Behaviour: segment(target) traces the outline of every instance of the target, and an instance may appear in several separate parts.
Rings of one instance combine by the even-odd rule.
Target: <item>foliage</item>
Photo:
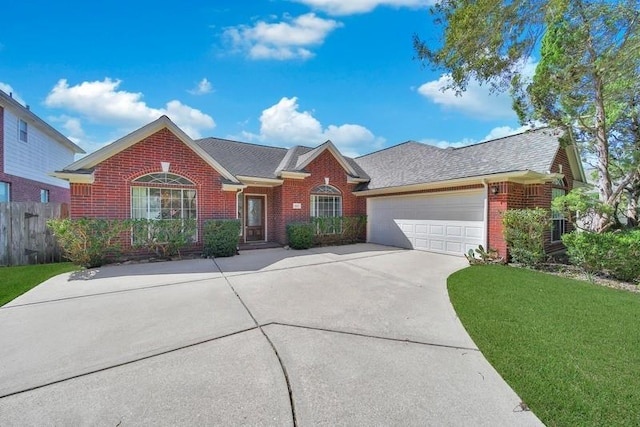
[[[504,237],[511,257],[514,262],[523,264],[529,266],[534,266],[544,261],[546,257],[544,246],[544,241],[545,233],[550,230],[550,224],[549,211],[541,208],[533,209],[515,209],[504,211],[502,220],[504,227]]]
[[[591,274],[598,273],[604,273],[621,280],[629,281],[640,280],[640,229],[626,232],[607,232],[603,233],[575,232],[563,235],[562,240],[566,247],[570,262]]]
[[[562,215],[577,228],[590,231],[596,231],[597,227],[596,220],[604,215],[609,216],[614,215],[614,209],[610,206],[601,202],[596,194],[584,188],[575,188],[566,195],[557,197],[552,202],[552,209],[563,214]]]
[[[464,269],[448,277],[448,291],[453,305],[464,326],[485,357],[544,424],[551,426],[637,426],[640,412],[640,375],[638,377],[640,328],[635,327],[640,314],[639,294],[608,288],[530,270],[498,265],[488,265]]]
[[[203,256],[224,257],[234,256],[237,252],[240,239],[241,224],[239,219],[217,219],[205,221],[203,228]]]
[[[135,248],[143,248],[154,253],[159,257],[165,258],[169,258],[177,255],[180,256],[180,250],[189,244],[195,241],[197,227],[197,223],[195,219],[176,220],[165,220],[135,219],[130,221],[133,235],[132,246]]]
[[[7,267],[0,267],[0,306],[9,302],[48,279],[56,275],[77,270],[79,268],[71,263],[55,263],[53,264],[43,264]]]
[[[564,130],[563,143],[578,143],[584,156],[593,161],[597,174],[597,186],[599,201],[613,208],[623,201],[623,192],[628,191],[628,200],[636,205],[640,191],[640,110],[640,14],[636,0],[622,0],[614,2],[607,0],[579,1],[555,0],[510,1],[480,0],[439,0],[432,10],[435,25],[442,28],[442,39],[424,41],[416,36],[413,41],[418,57],[448,72],[448,88],[461,93],[472,82],[489,85],[495,91],[511,91],[515,109],[523,123],[544,123]],[[598,231],[605,230],[616,217],[603,215],[593,224]],[[532,55],[539,46],[540,61],[532,78]]]
[[[288,244],[293,249],[307,249],[313,246],[315,238],[316,226],[312,223],[306,223],[301,222],[297,223],[291,223],[286,226]]]
[[[94,219],[83,218],[81,219],[52,219],[47,221],[47,226],[51,229],[63,251],[66,258],[75,264],[86,267],[98,267],[119,256],[122,248],[121,233],[127,231],[129,224],[128,220]]]
[[[464,254],[466,258],[470,265],[482,264],[486,264],[501,263],[503,260],[503,258],[499,256],[497,250],[489,248],[488,250],[485,250],[483,246],[479,245],[475,250],[469,249],[468,253]]]
[[[348,244],[361,241],[366,231],[366,216],[356,216],[352,217],[317,217],[310,219],[314,225],[316,230],[315,243],[320,245],[343,244]]]

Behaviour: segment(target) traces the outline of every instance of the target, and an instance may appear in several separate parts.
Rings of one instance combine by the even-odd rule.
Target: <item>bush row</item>
[[[640,230],[598,233],[586,232],[573,232],[562,236],[562,240],[567,248],[567,253],[572,264],[580,267],[590,274],[597,273],[604,273],[621,280],[630,281],[640,280]]]
[[[366,216],[356,216],[352,217],[334,217],[312,218],[310,222],[301,222],[291,223],[287,225],[287,240],[290,247],[294,249],[307,249],[315,245],[335,245],[355,243],[361,241],[365,231],[366,225]]]
[[[124,233],[131,239],[131,249],[135,251],[144,251],[152,253],[161,258],[180,256],[180,251],[194,242],[196,237],[197,224],[195,219],[181,220],[157,220],[135,219],[126,220],[108,219],[52,219],[46,223],[56,238],[67,259],[76,264],[86,267],[98,267],[123,255],[122,241],[127,238]],[[240,225],[239,220],[209,220],[204,223],[203,232],[204,252],[205,256],[231,256],[235,254],[239,243]]]
[[[570,262],[590,274],[605,274],[617,279],[627,281],[635,281],[640,280],[640,230],[635,230],[598,233],[586,231],[576,231],[562,235],[562,241],[566,247]],[[535,266],[545,261],[544,240],[545,233],[550,229],[550,219],[548,210],[538,208],[506,210],[503,214],[504,236],[512,261],[529,266]]]

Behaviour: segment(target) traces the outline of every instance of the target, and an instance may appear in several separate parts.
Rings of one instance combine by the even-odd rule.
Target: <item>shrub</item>
[[[621,280],[632,281],[640,279],[640,230],[633,231],[596,233],[586,232],[574,232],[563,235],[562,240],[567,248],[567,253],[571,263],[581,268],[590,274],[599,273],[604,273]]]
[[[529,266],[534,266],[544,261],[546,257],[544,246],[544,235],[550,228],[550,224],[549,211],[541,208],[533,209],[515,209],[504,211],[502,220],[504,227],[504,237],[511,257],[514,262],[523,264]]]
[[[223,257],[234,256],[237,252],[240,239],[241,224],[239,219],[218,219],[205,221],[203,228],[203,241],[204,245],[203,252],[203,256]]]
[[[52,219],[47,221],[47,226],[51,229],[64,253],[66,258],[75,264],[86,267],[98,267],[119,256],[121,252],[121,244],[120,235],[129,228],[129,221],[125,220],[93,219],[82,218],[84,219]]]
[[[314,224],[316,234],[314,242],[319,245],[342,244],[347,244],[362,241],[366,227],[366,216],[355,216],[353,217],[320,217],[312,218],[311,222]]]
[[[132,246],[135,248],[143,248],[163,258],[169,258],[177,255],[180,256],[180,250],[189,244],[194,242],[196,233],[197,224],[195,219],[182,220],[161,220],[135,219],[131,221],[133,236],[133,242]]]
[[[291,248],[296,249],[307,249],[313,246],[315,240],[316,226],[312,223],[291,223],[286,226],[288,243]]]

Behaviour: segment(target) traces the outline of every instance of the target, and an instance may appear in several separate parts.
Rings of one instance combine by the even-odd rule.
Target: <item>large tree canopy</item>
[[[640,193],[640,158],[638,151],[640,140],[640,38],[639,25],[640,13],[637,0],[441,0],[433,8],[434,22],[441,30],[439,40],[423,40],[416,36],[414,42],[418,57],[451,74],[451,89],[462,92],[472,78],[498,91],[508,90],[512,93],[515,109],[522,122],[541,121],[553,126],[563,127],[571,141],[580,144],[586,159],[592,160],[597,174],[597,187],[600,202],[615,208],[625,196],[629,202]],[[601,217],[594,227],[599,231],[607,228],[615,221],[615,215]],[[535,57],[540,57],[534,76],[523,74],[525,67]]]

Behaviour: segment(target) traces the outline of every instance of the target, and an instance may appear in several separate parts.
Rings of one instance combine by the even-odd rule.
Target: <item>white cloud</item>
[[[0,82],[0,90],[1,90],[7,94],[11,94],[13,98],[14,99],[25,107],[26,103],[19,94],[14,91],[11,85],[8,84],[3,82]]]
[[[410,7],[417,8],[427,6],[433,4],[434,0],[292,0],[323,11],[331,15],[351,15],[370,12],[378,6],[405,7]]]
[[[335,20],[319,18],[314,13],[308,13],[292,19],[285,17],[286,21],[271,23],[259,21],[252,26],[242,25],[226,28],[223,33],[223,37],[234,52],[242,52],[252,59],[274,59],[278,60],[301,59],[307,59],[314,56],[309,47],[322,44],[330,32],[343,25]]]
[[[300,111],[297,97],[288,98],[284,96],[278,103],[264,110],[260,117],[261,126],[259,135],[243,132],[242,137],[248,139],[257,139],[261,141],[285,146],[300,145],[316,146],[330,139],[346,156],[355,156],[362,152],[368,152],[381,147],[385,142],[384,138],[377,137],[369,130],[363,126],[355,124],[330,125],[324,128],[318,120],[308,111]]]
[[[446,109],[456,110],[479,119],[491,120],[498,119],[514,118],[515,114],[512,109],[512,100],[508,93],[491,94],[488,85],[481,86],[476,80],[470,81],[465,92],[457,96],[453,89],[445,89],[452,81],[450,74],[444,74],[437,80],[425,83],[417,89],[419,93],[428,99]]]
[[[208,80],[207,78],[202,78],[204,79],[200,80],[194,88],[190,90],[188,90],[189,93],[195,95],[202,95],[210,93],[214,90],[211,84]]]
[[[524,132],[526,131],[542,125],[541,123],[535,123],[534,126],[526,125],[514,128],[509,126],[503,126],[492,128],[484,138],[477,140],[470,138],[465,138],[459,141],[450,141],[434,139],[429,138],[421,140],[423,143],[436,146],[440,148],[457,148],[474,144],[479,142],[497,139],[508,136]]]
[[[106,78],[102,81],[84,82],[70,87],[66,79],[60,79],[45,99],[45,106],[60,108],[79,114],[94,123],[118,127],[128,130],[144,125],[158,118],[162,115],[167,115],[183,130],[193,138],[199,138],[202,130],[215,128],[215,123],[212,117],[198,110],[183,104],[177,100],[169,101],[164,108],[152,108],[142,101],[143,94],[117,90],[122,81]]]
[[[475,79],[470,80],[465,91],[458,96],[453,89],[445,89],[452,84],[451,74],[442,74],[440,78],[423,84],[417,89],[418,93],[445,109],[457,111],[481,120],[514,119],[516,115],[512,108],[512,100],[510,95],[506,92],[491,94],[489,84],[482,85]],[[522,75],[527,79],[534,75],[537,63],[533,58],[528,58],[526,62],[520,66]]]
[[[379,6],[404,7],[409,7],[418,8],[433,4],[434,0],[292,0],[323,11],[332,15],[349,15],[369,12]]]

